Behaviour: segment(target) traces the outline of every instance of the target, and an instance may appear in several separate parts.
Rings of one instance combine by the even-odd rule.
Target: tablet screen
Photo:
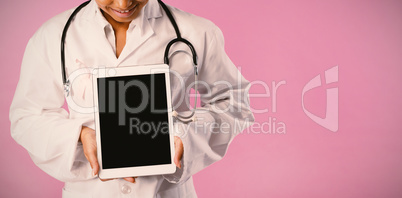
[[[130,167],[156,165],[167,164],[171,164],[171,155],[169,137],[169,131],[167,105],[166,87],[165,74],[152,74],[98,78],[98,93],[100,138],[103,169],[121,168]]]

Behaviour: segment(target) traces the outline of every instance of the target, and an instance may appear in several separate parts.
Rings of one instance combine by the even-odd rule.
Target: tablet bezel
[[[176,167],[174,163],[174,157],[175,151],[174,147],[173,126],[172,112],[171,95],[170,83],[169,66],[165,64],[161,64],[157,65],[136,66],[118,67],[113,67],[97,68],[93,70],[93,83],[95,124],[97,147],[97,154],[99,166],[100,166],[99,177],[103,179],[130,177],[153,175],[170,174],[174,173],[176,171]],[[102,157],[101,136],[99,117],[98,90],[98,78],[116,77],[123,76],[145,75],[146,74],[165,74],[168,115],[169,138],[171,155],[171,164],[153,165],[131,167],[103,169]]]

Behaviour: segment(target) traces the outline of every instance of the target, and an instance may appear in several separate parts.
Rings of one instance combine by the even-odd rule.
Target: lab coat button
[[[123,194],[127,194],[131,193],[131,187],[125,184],[121,187],[121,190]]]

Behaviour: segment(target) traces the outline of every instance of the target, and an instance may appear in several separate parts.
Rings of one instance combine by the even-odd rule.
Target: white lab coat
[[[245,80],[225,53],[222,33],[214,24],[209,21],[169,6],[175,18],[183,36],[193,44],[198,54],[201,105],[204,110],[196,112],[197,121],[189,123],[175,122],[175,134],[181,137],[184,147],[184,153],[181,168],[171,175],[140,177],[132,184],[121,179],[103,182],[91,175],[91,168],[83,153],[82,146],[78,141],[82,125],[93,127],[94,114],[69,107],[69,113],[62,108],[65,100],[60,65],[60,42],[62,29],[73,10],[64,12],[45,23],[29,41],[23,59],[20,78],[10,110],[11,129],[12,137],[27,150],[37,166],[53,177],[64,182],[63,197],[94,197],[98,198],[105,197],[197,197],[192,182],[192,175],[222,158],[234,136],[255,121],[248,104],[248,90],[249,82]],[[115,67],[155,64],[163,63],[163,56],[166,44],[176,36],[173,27],[156,0],[150,0],[139,15],[130,25],[127,35],[127,42],[119,58],[115,57],[114,35],[110,26],[102,16],[94,0],[79,12],[69,29],[66,41],[66,62],[68,76],[80,69],[100,66]],[[173,75],[171,79],[172,103],[176,110],[185,114],[188,110],[184,90],[194,81],[192,62],[190,50],[183,44],[177,44],[172,47],[170,54],[171,70],[180,74],[185,85],[180,84],[180,78]],[[92,107],[92,86],[89,75],[80,75],[72,84],[72,97],[75,104],[84,107]]]

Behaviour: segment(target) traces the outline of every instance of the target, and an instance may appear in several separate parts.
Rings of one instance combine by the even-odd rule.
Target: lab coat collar
[[[157,18],[162,17],[162,13],[161,9],[162,9],[159,4],[157,0],[149,0],[146,6],[145,12],[148,19],[155,18]]]
[[[130,42],[130,45],[126,45],[122,52],[122,53],[116,63],[117,65],[121,63],[130,53],[136,49],[150,37],[154,34],[152,27],[149,22],[150,19],[162,17],[162,13],[161,8],[157,0],[149,0],[148,2],[141,11],[139,16],[131,22],[128,31],[128,42]],[[104,17],[101,12],[95,0],[92,0],[86,9],[83,10],[82,17],[90,21],[95,21],[103,30],[110,25]],[[130,37],[134,37],[137,39],[130,39]]]

